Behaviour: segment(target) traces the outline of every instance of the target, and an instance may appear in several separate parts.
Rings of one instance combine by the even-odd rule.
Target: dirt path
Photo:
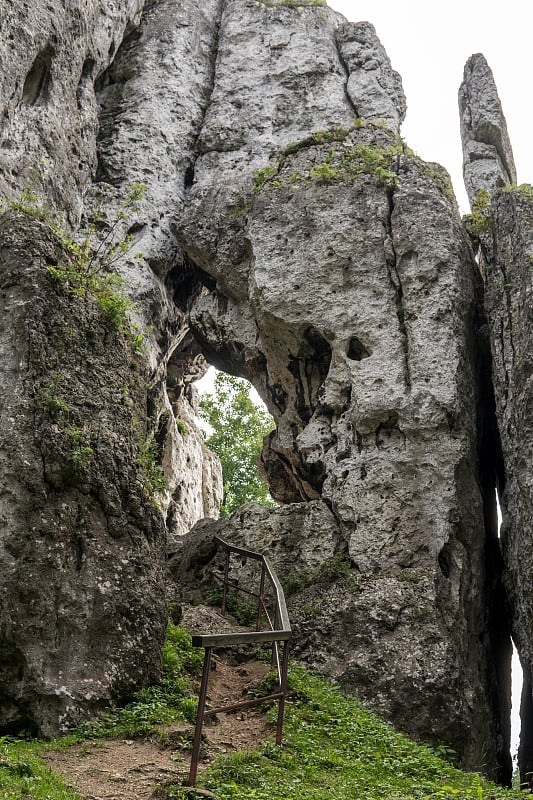
[[[150,800],[155,787],[172,780],[183,781],[188,774],[190,754],[180,747],[184,737],[191,736],[193,725],[181,724],[173,726],[161,726],[161,735],[148,739],[123,740],[102,740],[80,744],[63,751],[49,751],[43,756],[53,770],[61,774],[87,800]],[[219,754],[239,749],[252,749],[275,735],[259,712],[249,710],[230,714],[221,714],[204,726],[207,751],[199,769],[204,768]],[[269,671],[264,663],[253,661],[233,667],[216,658],[209,685],[208,700],[211,707],[242,699],[243,695]]]

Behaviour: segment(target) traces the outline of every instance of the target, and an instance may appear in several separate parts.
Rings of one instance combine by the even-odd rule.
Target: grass
[[[291,699],[286,710],[283,746],[277,747],[268,741],[253,752],[238,751],[218,758],[200,777],[200,785],[216,794],[222,800],[511,800],[523,797],[523,793],[494,786],[479,775],[462,772],[438,756],[435,750],[415,743],[398,733],[355,700],[345,698],[338,689],[300,667],[292,667],[290,674]],[[197,675],[204,651],[192,647],[189,635],[169,622],[163,653],[163,678],[158,685],[138,693],[133,702],[121,709],[111,710],[96,722],[82,726],[71,736],[48,743],[0,738],[0,800],[81,800],[81,796],[44,765],[38,756],[47,748],[60,749],[88,738],[144,735],[153,734],[159,724],[175,720],[192,719],[196,706],[190,690],[191,678]],[[169,783],[156,789],[159,800],[184,799],[195,794],[177,783]],[[269,713],[274,721],[277,709],[273,708]]]
[[[0,738],[0,800],[82,800],[82,796],[67,786],[64,780],[50,771],[48,766],[35,756],[31,754],[31,747],[30,743],[11,740],[7,737]]]
[[[294,696],[287,709],[283,748],[278,748],[269,743],[250,753],[238,752],[218,759],[201,780],[201,785],[216,793],[223,800],[369,800],[499,800],[524,797],[518,790],[508,790],[492,785],[479,775],[461,772],[442,759],[430,748],[414,743],[385,724],[374,714],[364,709],[357,701],[348,699],[324,680],[313,676],[300,667],[292,669],[290,681]],[[185,793],[176,787],[167,797],[186,797]]]

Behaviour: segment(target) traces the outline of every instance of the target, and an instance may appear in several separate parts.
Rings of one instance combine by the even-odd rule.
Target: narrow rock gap
[[[482,283],[481,277],[478,286],[478,301],[472,328],[477,332],[474,346],[476,351],[478,395],[478,456],[480,489],[483,501],[483,515],[485,534],[485,598],[488,631],[486,641],[487,663],[492,665],[492,675],[489,681],[489,694],[487,698],[494,722],[497,761],[495,776],[498,783],[505,786],[511,785],[513,771],[511,753],[511,680],[512,660],[511,615],[507,593],[503,580],[504,566],[500,537],[501,519],[499,501],[505,485],[505,476],[502,449],[497,421],[492,371],[492,359],[489,339],[487,335]]]

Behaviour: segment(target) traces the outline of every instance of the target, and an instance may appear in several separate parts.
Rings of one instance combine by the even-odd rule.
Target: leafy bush
[[[477,193],[472,208],[472,214],[467,216],[468,225],[468,229],[472,236],[478,237],[489,232],[492,227],[491,204],[491,200],[489,192],[481,188]]]

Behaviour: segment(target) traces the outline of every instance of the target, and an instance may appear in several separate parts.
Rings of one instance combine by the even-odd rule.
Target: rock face
[[[287,123],[265,129],[264,106],[250,103],[238,83],[248,40],[260,54],[250,69],[264,69],[260,41],[265,8],[247,6],[244,15],[228,2],[223,13],[213,96],[199,140],[203,148],[179,229],[181,245],[191,260],[215,282],[211,294],[199,298],[191,314],[192,328],[211,362],[250,379],[258,388],[278,424],[262,458],[275,497],[284,503],[322,498],[338,524],[337,548],[346,550],[353,570],[365,578],[365,592],[347,599],[328,644],[327,671],[417,737],[453,745],[471,767],[499,760],[501,775],[507,776],[504,670],[490,665],[494,630],[487,596],[498,567],[485,558],[495,526],[494,500],[485,494],[485,479],[479,459],[477,374],[479,354],[475,342],[477,273],[445,175],[408,154],[393,132],[366,121],[357,121],[343,94],[332,91],[319,69],[301,85],[293,78],[289,90],[299,96],[312,85],[312,106],[305,94]],[[286,8],[269,10],[273,23],[283,16],[287,40],[293,26],[309,25],[317,10],[302,9],[303,21]],[[280,105],[288,90],[284,61],[269,70],[269,94]],[[336,63],[327,24],[320,27],[321,49]],[[417,593],[401,577],[412,569],[420,582]],[[386,98],[396,97],[397,120],[403,113],[402,97],[390,91]],[[237,79],[239,105],[231,104],[230,88]],[[325,109],[335,128],[322,132]],[[384,614],[381,628],[369,610]],[[440,708],[435,725],[427,708]],[[238,32],[240,48],[228,46]],[[398,612],[390,617],[392,597]],[[305,49],[299,62],[308,63]],[[343,29],[342,42],[351,41]]]
[[[123,226],[134,248],[113,263],[137,305],[134,317],[144,341],[145,357],[131,353],[132,337],[107,328],[87,296],[81,313],[66,288],[49,283],[58,243],[40,223],[7,215],[3,262],[5,309],[0,345],[5,349],[4,509],[1,556],[9,603],[0,613],[6,710],[12,730],[26,721],[44,733],[53,732],[109,698],[143,684],[157,672],[164,613],[162,518],[166,524],[177,582],[209,559],[210,522],[179,539],[200,517],[217,512],[221,478],[194,427],[194,381],[209,363],[253,381],[278,425],[262,452],[262,469],[283,509],[246,509],[214,527],[243,542],[259,540],[274,555],[281,574],[303,576],[293,600],[300,654],[417,738],[454,747],[465,765],[508,779],[508,636],[501,602],[494,491],[496,463],[484,436],[492,423],[483,395],[486,364],[480,333],[480,277],[444,171],[415,157],[397,136],[406,106],[400,80],[369,23],[352,24],[319,3],[254,0],[160,0],[148,3],[122,2],[70,4],[65,14],[52,2],[31,12],[19,1],[3,16],[1,53],[34,31],[35,40],[2,76],[1,185],[13,201],[36,171],[36,195],[86,231],[115,237],[115,223],[132,184],[147,185],[137,211]],[[513,176],[504,136],[494,138],[489,106],[476,117],[470,95],[463,108],[473,157],[479,141],[499,156],[502,173]],[[150,502],[149,458],[166,469],[169,491],[158,496],[160,510]],[[29,304],[39,301],[39,347],[28,366],[18,357],[33,334]],[[22,569],[55,592],[43,591],[42,609],[19,589]],[[340,575],[319,570],[331,557],[344,559]],[[24,269],[17,269],[31,233],[36,240]],[[70,346],[65,326],[89,332]],[[132,362],[142,377],[129,392]],[[42,618],[43,630],[27,629],[27,620]],[[38,167],[44,152],[49,178]],[[119,655],[129,668],[118,674]],[[311,626],[307,608],[317,609]]]
[[[162,4],[144,11],[142,32],[138,27],[142,1],[98,3],[15,3],[1,10],[2,102],[0,177],[1,192],[27,215],[27,220],[2,216],[2,385],[2,498],[0,544],[3,601],[0,611],[0,719],[3,730],[33,729],[44,735],[55,734],[117,697],[124,697],[158,677],[165,624],[165,520],[169,537],[181,534],[205,514],[217,515],[221,496],[220,466],[204,445],[194,423],[194,390],[190,384],[206,370],[206,361],[189,335],[185,314],[201,287],[179,254],[168,219],[178,215],[198,127],[210,87],[213,36],[216,29],[215,3],[202,14],[193,3]],[[81,240],[91,220],[101,231],[108,251],[116,230],[120,246],[129,236],[142,258],[113,259],[137,308],[134,337],[118,339],[99,308],[81,309],[61,298],[50,283],[49,265],[66,263],[73,253],[63,253],[45,225],[34,223],[33,216],[75,226],[83,213]],[[120,207],[134,182],[150,183],[137,213]],[[161,485],[160,465],[167,470],[168,491],[153,496],[153,481]],[[170,127],[164,113],[176,114],[175,142],[164,142]],[[141,158],[143,137],[153,137],[151,158]],[[138,149],[131,148],[127,133],[134,116]],[[169,73],[175,74],[166,95],[157,97],[157,87],[165,88]],[[88,293],[77,287],[66,292],[72,299]],[[143,89],[138,82],[143,69],[150,75]],[[145,114],[134,114],[142,95]],[[155,130],[161,131],[156,163]],[[38,339],[29,363],[25,355]],[[125,222],[113,229],[121,212]],[[165,23],[172,11],[171,30]]]
[[[127,0],[98,3],[75,0],[66,4],[58,0],[45,3],[6,2],[0,11],[0,60],[3,65],[0,86],[2,167],[0,177],[0,193],[14,199],[23,188],[29,187],[42,193],[48,205],[67,215],[73,224],[78,220],[81,209],[81,194],[92,177],[96,165],[95,138],[98,125],[94,82],[112,60],[125,33],[138,25],[144,0]]]
[[[0,408],[0,494],[2,599],[0,609],[0,717],[4,731],[26,728],[47,736],[56,735],[98,708],[154,680],[160,670],[160,644],[166,621],[165,599],[162,591],[165,537],[161,516],[153,505],[148,475],[139,461],[146,424],[146,370],[127,337],[115,329],[88,293],[77,294],[55,280],[46,265],[60,264],[66,255],[47,226],[25,215],[8,213],[0,219],[0,345],[3,386]]]
[[[469,98],[468,114],[473,123],[465,128],[465,178],[470,196],[474,197],[481,188],[492,194],[481,236],[480,262],[485,281],[485,306],[489,327],[497,429],[492,438],[494,451],[502,453],[496,479],[502,512],[501,536],[504,562],[504,581],[511,612],[513,638],[521,659],[524,676],[521,712],[522,728],[518,761],[522,780],[529,782],[533,768],[532,752],[533,734],[533,610],[531,606],[532,586],[529,565],[532,554],[533,531],[531,521],[532,496],[531,463],[531,396],[530,381],[533,346],[530,329],[532,286],[531,275],[531,258],[533,251],[533,189],[528,185],[500,188],[517,180],[504,117],[490,70],[481,56],[474,56],[467,64],[460,96]],[[487,130],[493,145],[492,151],[485,150],[484,168],[478,172],[470,168],[468,152],[482,151],[489,140]]]
[[[533,344],[531,330],[531,309],[533,286],[531,276],[531,256],[533,252],[533,191],[529,186],[530,194],[525,195],[519,191],[500,192],[492,199],[492,213],[495,255],[494,262],[487,265],[486,307],[490,323],[496,407],[504,464],[499,486],[503,523],[501,532],[505,565],[505,582],[512,609],[513,623],[513,637],[520,656],[524,677],[521,711],[522,727],[519,754],[519,765],[523,781],[530,781],[533,768],[532,748],[533,734],[533,586],[529,565],[533,556],[533,527],[531,510],[533,506],[533,482],[531,473],[532,435],[531,404],[532,400],[531,373],[533,361]]]
[[[482,189],[490,193],[507,184],[516,182],[516,171],[505,119],[492,73],[482,53],[471,56],[465,66],[463,82],[459,91],[459,102],[461,133],[463,148],[463,173],[466,190],[471,204],[474,202],[477,192]]]

